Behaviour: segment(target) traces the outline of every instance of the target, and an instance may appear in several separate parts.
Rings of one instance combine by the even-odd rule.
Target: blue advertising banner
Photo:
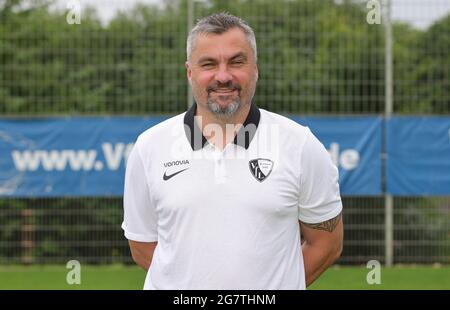
[[[393,195],[450,195],[450,117],[394,117],[387,122],[387,133],[389,138],[387,144],[388,161],[387,162],[387,191]]]
[[[21,197],[111,196],[121,196],[123,192],[125,161],[138,135],[146,129],[162,121],[163,117],[87,117],[83,118],[51,118],[31,120],[0,120],[0,196]],[[293,119],[309,127],[328,149],[333,160],[340,170],[340,179],[341,193],[345,195],[377,195],[381,193],[381,164],[380,160],[382,119],[378,117],[323,117],[297,118]]]
[[[382,117],[290,117],[295,121],[303,125],[308,126],[318,139],[322,142],[329,152],[335,165],[339,168],[341,194],[346,195],[378,195],[382,194],[381,181],[382,167],[381,162],[382,140]]]
[[[155,117],[149,118],[126,117],[102,118],[88,117],[84,118],[55,118],[31,120],[0,120],[0,196],[29,197],[84,196],[120,196],[123,192],[125,161],[138,135],[146,129],[160,122],[164,119]]]

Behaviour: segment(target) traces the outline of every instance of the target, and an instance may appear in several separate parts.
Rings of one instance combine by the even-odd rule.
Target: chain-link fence
[[[0,114],[5,117],[36,117],[52,115],[140,115],[175,114],[184,111],[189,101],[184,62],[187,30],[197,18],[219,11],[227,11],[245,18],[254,28],[258,44],[259,81],[254,101],[261,107],[283,114],[383,114],[386,109],[386,88],[393,87],[393,112],[397,114],[449,114],[450,110],[450,14],[449,0],[418,1],[393,0],[391,4],[393,77],[392,85],[387,85],[386,34],[383,16],[379,25],[376,8],[382,1],[287,0],[274,2],[270,0],[153,1],[149,4],[138,5],[108,21],[102,18],[102,7],[81,12],[79,25],[71,14],[77,11],[57,11],[54,6],[40,6],[41,1],[24,1],[2,0],[0,4]],[[0,199],[0,263],[58,263],[73,259],[93,263],[131,262],[128,249],[120,227],[122,216],[121,197],[72,198]],[[394,199],[393,259],[395,263],[450,263],[450,197],[407,197]],[[372,259],[385,260],[385,197],[344,197],[345,245],[341,263],[364,263]]]
[[[122,200],[118,198],[71,198],[59,199],[4,199],[0,201],[0,263],[66,263],[69,257],[87,263],[104,263],[131,262],[127,243],[120,228],[122,217]],[[394,257],[396,263],[450,263],[449,230],[450,198],[399,198],[395,200],[394,233]],[[344,206],[345,240],[343,253],[340,263],[354,263],[363,264],[370,260],[374,259],[385,262],[385,244],[384,227],[385,211],[383,198],[375,197],[344,197]]]

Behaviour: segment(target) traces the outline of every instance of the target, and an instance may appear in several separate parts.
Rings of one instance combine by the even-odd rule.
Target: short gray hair
[[[199,20],[193,28],[189,33],[187,40],[187,45],[186,49],[187,53],[187,59],[189,62],[198,34],[222,34],[233,28],[238,28],[242,30],[246,36],[254,53],[255,61],[257,60],[257,49],[255,35],[251,27],[242,19],[238,17],[225,12],[222,12],[205,17]]]

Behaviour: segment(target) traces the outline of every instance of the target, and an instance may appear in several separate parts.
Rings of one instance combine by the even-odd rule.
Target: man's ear
[[[190,84],[191,84],[192,75],[192,71],[189,65],[189,63],[187,60],[185,63],[185,67],[187,71],[187,77]]]

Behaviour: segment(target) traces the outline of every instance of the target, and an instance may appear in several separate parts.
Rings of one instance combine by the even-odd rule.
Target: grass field
[[[69,285],[65,282],[68,269],[62,266],[0,266],[0,289],[84,289],[88,290],[95,289],[107,290],[112,289],[142,289],[145,272],[137,267],[116,265],[106,266],[81,266],[81,285]],[[362,290],[385,289],[450,289],[450,266],[442,267],[432,267],[428,266],[384,268],[381,269],[381,284],[368,285],[366,281],[367,274],[370,270],[363,267],[341,267],[337,266],[330,269],[317,281],[309,288],[314,289],[353,289]]]

